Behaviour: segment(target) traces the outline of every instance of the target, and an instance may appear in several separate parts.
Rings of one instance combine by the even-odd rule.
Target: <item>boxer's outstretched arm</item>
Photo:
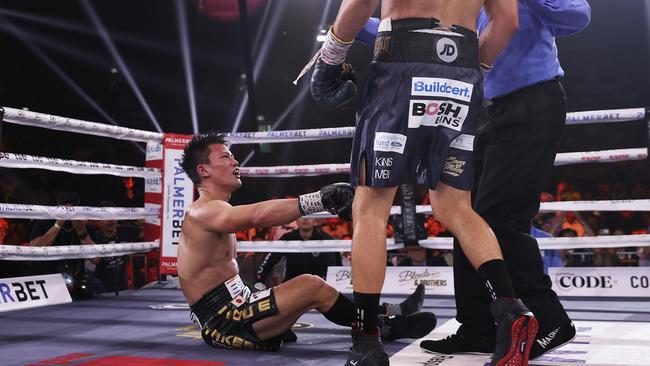
[[[378,1],[376,0],[344,0],[339,10],[334,26],[333,30],[336,37],[343,41],[352,41],[363,27],[376,8]]]
[[[206,204],[197,215],[198,221],[207,229],[211,231],[227,234],[254,227],[269,227],[283,225],[292,222],[301,216],[298,199],[280,199],[264,201],[253,204],[246,205],[232,206],[224,201],[213,201]]]
[[[517,0],[485,0],[484,7],[489,18],[489,22],[481,34],[479,39],[480,57],[480,62],[492,65],[502,51],[507,45],[513,35],[517,32],[519,25],[518,8],[518,4]]]

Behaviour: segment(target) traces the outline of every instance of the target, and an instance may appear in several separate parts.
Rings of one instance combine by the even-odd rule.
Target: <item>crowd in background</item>
[[[650,199],[650,177],[644,162],[628,162],[615,164],[592,164],[576,168],[558,167],[547,191],[541,195],[542,202],[561,201],[634,199]],[[92,285],[97,292],[110,291],[139,287],[158,278],[158,250],[145,255],[141,254],[116,258],[98,258],[75,261],[71,263],[23,262],[1,261],[0,278],[38,274],[60,269],[71,273],[77,282]],[[52,220],[37,220],[0,218],[0,243],[10,245],[52,245],[85,244],[86,239],[76,238],[82,235],[94,244],[143,241],[143,220],[117,220],[56,222]],[[573,237],[648,234],[650,229],[650,212],[617,211],[541,212],[533,221],[530,234],[536,237]],[[295,257],[285,255],[272,258],[272,269],[265,261],[268,253],[255,253],[239,252],[238,257],[242,277],[249,282],[263,282],[266,286],[284,282],[297,261],[316,269],[319,262],[329,265],[350,265],[350,253],[300,253],[307,256]],[[542,250],[545,267],[582,266],[650,266],[650,245],[640,247],[557,250]],[[236,233],[238,241],[334,239],[349,240],[352,236],[352,223],[333,219],[308,220],[308,224],[295,223],[266,229],[254,228]],[[63,193],[61,190],[25,189],[30,185],[11,177],[0,175],[0,202],[12,203],[56,204]],[[426,249],[418,246],[411,246],[400,250],[389,252],[388,265],[401,266],[438,266],[453,265],[451,251]],[[424,228],[428,237],[449,237],[449,232],[432,215],[424,217]],[[110,197],[114,202],[86,202],[82,192],[80,204],[94,206],[122,206],[124,201]],[[62,227],[53,231],[58,237],[45,244],[38,239],[55,225]],[[388,238],[395,238],[395,226],[390,221],[386,229]],[[428,197],[423,190],[419,204],[428,205]],[[326,271],[321,268],[314,273],[325,277]],[[47,186],[32,182],[31,187]],[[138,206],[137,202],[130,202],[130,206]]]

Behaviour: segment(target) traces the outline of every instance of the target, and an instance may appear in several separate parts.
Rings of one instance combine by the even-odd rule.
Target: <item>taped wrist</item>
[[[314,192],[309,194],[299,195],[299,209],[302,216],[313,214],[320,212],[325,211],[324,207],[321,200],[321,196],[320,192]]]
[[[354,41],[354,40],[347,42],[343,41],[336,37],[333,31],[333,25],[329,30],[326,38],[320,51],[320,56],[323,61],[327,64],[334,65],[340,65],[345,61],[348,50]]]

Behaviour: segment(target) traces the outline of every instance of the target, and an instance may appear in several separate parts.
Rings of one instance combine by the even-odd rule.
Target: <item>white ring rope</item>
[[[159,243],[155,241],[153,242],[123,243],[113,244],[80,245],[54,246],[26,246],[0,245],[0,260],[19,260],[42,261],[81,258],[108,257],[126,255],[141,252],[146,252],[159,248]]]
[[[355,127],[335,127],[333,128],[305,129],[297,130],[271,131],[253,132],[231,133],[226,134],[226,140],[233,144],[246,144],[269,143],[280,143],[302,141],[315,141],[354,137]]]
[[[41,247],[4,245],[0,245],[0,260],[57,260],[62,259],[118,256],[147,251],[158,248],[159,242],[142,242],[138,243],[56,246],[45,246]],[[238,252],[265,252],[288,253],[330,252],[345,252],[351,250],[351,240],[317,240],[313,241],[242,241],[237,244]],[[612,248],[650,246],[650,235],[623,235],[617,236],[582,237],[574,238],[543,238],[537,239],[541,250],[592,248]],[[451,250],[453,246],[453,239],[433,237],[419,241],[421,247],[433,249]],[[401,243],[396,244],[393,239],[387,239],[387,250],[394,250],[404,247]]]
[[[158,218],[159,214],[159,209],[153,208],[110,207],[99,207],[77,206],[73,207],[63,206],[49,206],[0,203],[0,217],[7,218],[29,219],[66,220],[105,220],[109,219],[122,220],[129,220],[149,218]]]
[[[159,133],[93,122],[45,114],[7,107],[3,107],[4,111],[3,121],[18,124],[39,127],[69,132],[73,132],[133,141],[148,142],[162,142],[163,134]]]
[[[650,211],[650,199],[640,199],[636,200],[610,200],[588,201],[570,201],[542,202],[540,206],[539,212],[574,211],[632,211],[645,212]],[[306,216],[308,218],[313,218],[322,219],[339,217],[328,212],[322,212]],[[432,214],[431,206],[427,205],[416,205],[416,213],[421,214]],[[392,206],[390,215],[396,215],[401,214],[401,206]]]
[[[105,163],[88,162],[45,157],[32,156],[23,154],[17,154],[0,152],[0,167],[10,168],[37,169],[41,169],[71,173],[91,175],[102,174],[124,177],[149,178],[161,178],[161,169],[109,164]]]
[[[578,163],[604,163],[625,161],[632,160],[642,160],[648,158],[648,152],[647,148],[632,148],[628,149],[619,149],[583,152],[561,153],[557,153],[554,165],[559,166]]]
[[[350,163],[337,163],[333,164],[323,164],[278,166],[240,167],[241,176],[252,177],[286,177],[309,176],[336,174],[346,174],[350,172]],[[647,148],[635,148],[631,149],[621,149],[585,152],[559,153],[556,155],[555,166],[579,163],[595,163],[616,162],[630,160],[642,160],[648,157]]]
[[[19,124],[72,132],[82,133],[133,141],[152,142],[160,143],[164,135],[160,133],[133,129],[87,121],[51,115],[7,107],[3,107],[4,111],[4,121]],[[308,141],[342,138],[350,138],[354,136],[354,127],[340,127],[303,130],[294,130],[238,133],[228,135],[232,143],[238,144],[249,143],[253,144],[262,143],[272,143]],[[634,121],[646,118],[646,108],[630,108],[624,109],[589,111],[567,113],[566,120],[568,124],[605,123]]]
[[[242,252],[266,252],[289,253],[318,252],[343,252],[351,250],[351,240],[309,240],[307,241],[242,241],[237,243],[237,251]],[[616,248],[634,246],[650,246],[650,234],[632,235],[562,238],[541,238],[537,239],[541,250],[591,248]],[[453,238],[430,237],[419,241],[419,245],[426,248],[448,250],[453,249]],[[403,244],[395,244],[394,239],[387,239],[388,250],[402,248]]]
[[[643,119],[646,117],[646,108],[628,108],[626,109],[600,110],[593,111],[575,112],[567,113],[566,122],[567,125],[580,124],[599,123],[622,122],[633,121]]]

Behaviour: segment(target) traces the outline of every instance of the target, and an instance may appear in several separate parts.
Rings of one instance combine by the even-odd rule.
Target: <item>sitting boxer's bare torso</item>
[[[236,240],[234,234],[222,234],[207,230],[202,223],[209,212],[223,205],[230,205],[226,202],[218,200],[208,201],[201,197],[190,206],[185,215],[177,256],[177,264],[180,283],[183,293],[190,305],[194,304],[206,293],[218,285],[237,275],[239,271],[236,259]]]
[[[414,18],[437,18],[441,23],[451,25],[459,25],[472,30],[476,30],[476,20],[484,0],[383,0],[381,7],[381,14],[382,18],[389,17],[393,19]]]

